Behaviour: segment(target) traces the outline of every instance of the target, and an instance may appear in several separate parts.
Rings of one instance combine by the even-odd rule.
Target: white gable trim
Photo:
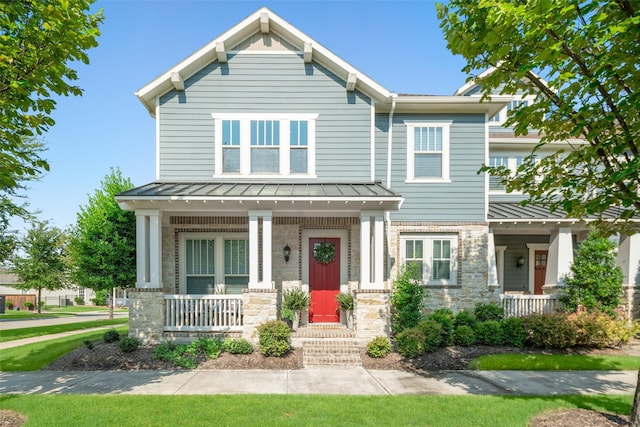
[[[326,67],[346,82],[350,73],[358,75],[357,88],[374,99],[384,100],[390,97],[389,91],[350,65],[346,62],[268,9],[263,7],[164,73],[140,89],[135,93],[151,114],[155,115],[155,98],[169,91],[174,87],[171,80],[172,74],[178,72],[186,80],[212,61],[217,60],[226,60],[226,53],[223,46],[235,46],[242,41],[256,32],[266,30],[275,32],[303,51],[305,60],[310,59],[312,55],[314,60]]]

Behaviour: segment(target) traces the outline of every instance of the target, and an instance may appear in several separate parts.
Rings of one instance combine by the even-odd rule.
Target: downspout
[[[391,189],[392,150],[393,136],[393,118],[396,106],[396,102],[397,94],[391,94],[391,107],[388,120],[388,142],[387,165],[387,171],[386,188]],[[391,223],[390,216],[390,212],[386,210],[385,214],[387,251],[387,266],[386,277],[390,280],[392,266],[391,263],[392,258],[391,255],[390,232]]]

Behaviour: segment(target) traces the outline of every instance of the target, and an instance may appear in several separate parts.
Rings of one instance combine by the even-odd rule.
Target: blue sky
[[[261,7],[265,6],[389,90],[399,93],[451,95],[467,78],[461,71],[465,62],[448,51],[436,17],[435,0],[399,1],[255,1],[98,0],[94,8],[102,8],[105,16],[98,47],[89,51],[91,64],[78,66],[79,84],[84,90],[83,96],[59,99],[53,116],[56,123],[44,137],[51,169],[39,182],[30,183],[26,196],[31,208],[41,210],[39,218],[62,228],[74,224],[80,206],[85,205],[111,167],[117,167],[138,186],[155,180],[155,123],[135,96],[135,91]]]

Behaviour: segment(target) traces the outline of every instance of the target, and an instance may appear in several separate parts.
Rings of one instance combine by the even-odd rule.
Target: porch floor
[[[303,349],[303,363],[305,367],[336,366],[361,366],[360,351],[360,347],[355,336],[355,332],[343,325],[331,323],[321,324],[311,324],[300,327],[292,333],[292,346]]]

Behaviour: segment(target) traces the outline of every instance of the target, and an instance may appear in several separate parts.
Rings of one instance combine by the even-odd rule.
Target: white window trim
[[[507,167],[512,173],[514,177],[518,167],[518,158],[523,158],[527,156],[525,154],[521,155],[505,154],[497,154],[493,153],[495,154],[490,154],[489,159],[494,158],[507,158]],[[489,193],[494,194],[507,194],[506,187],[505,185],[500,189],[492,189],[490,185],[488,187]],[[514,191],[508,194],[518,195],[523,194],[519,191]],[[491,178],[489,175],[489,179]]]
[[[451,183],[449,172],[450,166],[450,129],[452,122],[412,122],[404,121],[407,128],[407,172],[406,183]],[[422,127],[442,127],[442,177],[415,177],[414,164],[415,160],[414,151],[415,128]]]
[[[234,239],[249,240],[249,233],[209,232],[185,232],[180,234],[179,247],[179,293],[183,295],[187,293],[186,266],[186,240],[191,239],[199,239],[214,240],[214,270],[215,278],[214,289],[224,288],[224,266],[224,241],[227,239]]]
[[[275,177],[300,178],[316,178],[315,156],[316,146],[315,136],[316,132],[316,124],[319,114],[314,113],[212,113],[215,126],[215,167],[214,178],[231,177],[271,178]],[[250,124],[252,120],[267,120],[280,122],[280,159],[280,172],[271,174],[252,174],[250,170],[251,166],[250,158],[251,142]],[[308,121],[307,169],[307,174],[289,173],[290,149],[290,121]],[[240,120],[240,173],[227,173],[223,172],[222,120]]]
[[[493,116],[498,116],[498,120],[494,121],[491,120],[492,116],[488,118],[488,122],[490,126],[495,126],[502,127],[506,121],[508,111],[508,107],[505,107]],[[527,101],[529,106],[530,105],[535,102],[536,96],[524,96],[516,95],[512,97],[512,101]]]
[[[427,267],[431,272],[433,259],[432,254],[433,249],[432,240],[451,240],[451,258],[450,275],[451,279],[447,280],[422,280],[421,284],[425,286],[454,286],[459,285],[458,280],[458,247],[459,243],[458,238],[458,234],[454,233],[423,233],[419,234],[402,234],[400,237],[400,255],[401,265],[406,265],[406,246],[405,242],[408,240],[423,240],[423,268]]]

